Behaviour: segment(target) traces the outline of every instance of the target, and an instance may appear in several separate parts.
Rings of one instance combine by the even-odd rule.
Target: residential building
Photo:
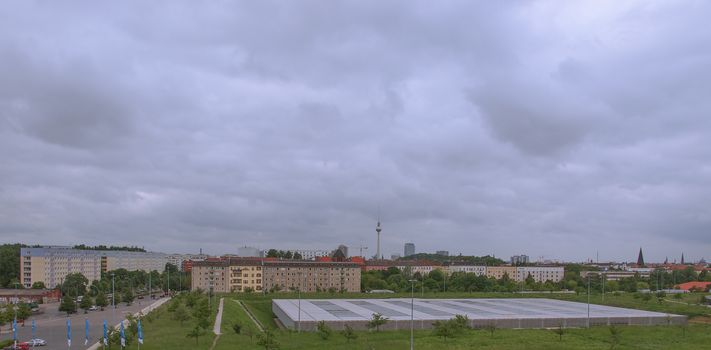
[[[487,267],[483,265],[473,265],[457,263],[453,263],[447,267],[447,271],[449,274],[457,272],[472,273],[478,276],[486,275],[486,271]]]
[[[208,258],[208,255],[200,253],[201,254],[179,254],[171,254],[167,255],[168,262],[177,267],[182,271],[187,271],[183,269],[184,261],[190,260],[193,261],[199,261]],[[157,271],[163,271],[163,267],[162,269]]]
[[[212,290],[216,292],[244,292],[248,290],[257,292],[276,291],[284,291],[292,289],[299,289],[306,292],[315,292],[319,290],[343,290],[349,292],[360,292],[360,264],[353,262],[330,262],[295,260],[274,260],[262,258],[224,258],[222,259],[211,259],[193,264],[192,281],[192,289]]]
[[[90,250],[74,249],[70,247],[48,246],[36,248],[21,248],[20,257],[21,282],[25,288],[30,288],[34,282],[43,282],[47,288],[51,289],[61,284],[66,276],[71,273],[81,273],[90,281],[99,280],[102,273],[121,268],[131,271],[141,270],[150,271],[154,270],[163,271],[168,260],[168,254],[152,252],[119,251],[101,250]]]
[[[486,277],[492,277],[498,280],[502,278],[506,275],[513,280],[516,278],[516,266],[487,266],[486,273]]]
[[[331,290],[349,292],[360,292],[360,286],[361,270],[358,264],[350,262],[326,262],[304,261],[265,261],[264,270],[264,289],[268,291],[295,290],[297,289],[306,292],[313,292]]]
[[[516,274],[514,278],[517,282],[521,282],[526,280],[530,276],[537,282],[544,282],[548,281],[557,282],[564,280],[564,267],[560,266],[518,266],[516,269]]]
[[[525,255],[515,255],[511,257],[510,260],[511,265],[515,265],[528,264],[530,261],[529,256]]]
[[[437,252],[436,250],[436,255],[447,256],[449,256],[449,251],[443,250],[438,250]]]
[[[19,302],[32,302],[43,303],[56,302],[60,301],[61,293],[59,289],[0,289],[0,305],[5,304],[16,304]]]
[[[296,249],[298,250],[293,250],[294,253],[299,253],[301,256],[303,260],[314,260],[318,257],[328,256],[332,255],[330,250],[316,249]]]
[[[218,293],[226,293],[231,291],[230,280],[230,259],[216,258],[212,258],[201,261],[193,262],[191,274],[191,289],[194,290],[199,289],[205,291],[210,291]]]
[[[415,254],[415,244],[413,243],[405,243],[404,248],[404,257],[407,257]]]
[[[711,282],[705,282],[691,281],[693,282],[688,282],[680,284],[674,287],[676,288],[676,289],[688,291],[695,291],[704,292],[709,291],[709,288],[711,288]]]
[[[399,254],[391,254],[391,255],[390,259],[393,260],[397,260],[401,258],[401,255]]]

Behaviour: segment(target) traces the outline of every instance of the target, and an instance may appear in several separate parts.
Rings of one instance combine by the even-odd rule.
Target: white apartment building
[[[296,249],[298,250],[293,250],[294,253],[299,253],[302,257],[302,259],[307,260],[314,260],[318,257],[330,256],[331,255],[331,251],[329,250],[315,249],[310,250],[308,249]]]
[[[162,272],[168,260],[167,255],[162,253],[146,252],[87,250],[81,250],[68,247],[50,246],[52,247],[28,248],[21,248],[20,259],[21,282],[25,288],[30,288],[33,283],[41,281],[48,288],[53,288],[62,283],[65,277],[71,273],[82,273],[89,281],[100,280],[102,272],[123,268],[130,271],[140,270],[147,271],[157,270]]]
[[[564,267],[560,266],[521,266],[516,268],[515,276],[512,276],[516,281],[521,282],[526,280],[529,275],[537,282],[544,282],[549,280],[553,282],[558,282],[563,280],[564,276]]]
[[[486,266],[482,265],[451,265],[447,268],[449,274],[457,272],[473,273],[478,276],[486,275]]]
[[[183,271],[183,262],[187,260],[197,261],[201,261],[207,259],[209,255],[203,254],[169,254],[167,256],[168,262],[176,266],[179,270]],[[163,269],[158,270],[162,271]]]

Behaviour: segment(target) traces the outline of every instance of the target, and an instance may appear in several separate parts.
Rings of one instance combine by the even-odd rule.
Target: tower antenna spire
[[[378,206],[377,225],[376,224],[377,240],[376,254],[375,257],[377,259],[382,259],[382,257],[380,247],[380,234],[382,230],[381,226],[380,217],[380,206]]]

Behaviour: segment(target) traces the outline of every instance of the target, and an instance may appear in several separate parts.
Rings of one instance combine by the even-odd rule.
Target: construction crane
[[[359,253],[361,257],[366,257],[363,254],[363,250],[366,250],[367,252],[368,247],[366,246],[360,246],[358,247],[359,249]]]

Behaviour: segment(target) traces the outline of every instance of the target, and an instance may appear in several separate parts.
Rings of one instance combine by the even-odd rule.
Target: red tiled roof
[[[710,284],[711,286],[711,282],[688,282],[686,283],[680,284],[676,286],[678,288],[676,289],[686,290],[697,289],[702,290],[706,290],[706,289]]]

